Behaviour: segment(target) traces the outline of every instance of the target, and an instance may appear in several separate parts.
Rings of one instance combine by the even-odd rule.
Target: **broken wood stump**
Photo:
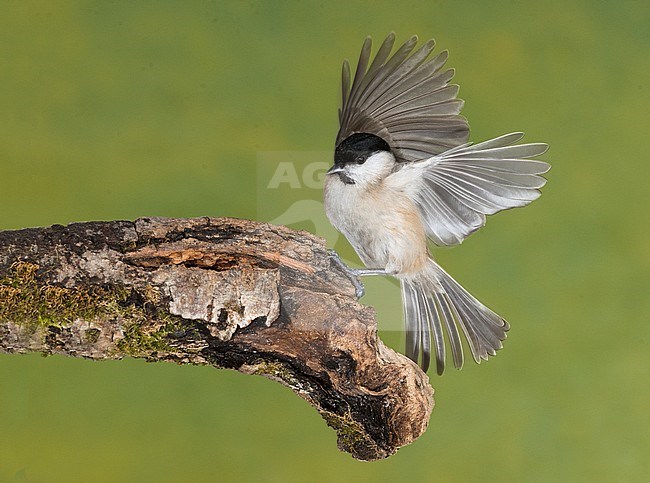
[[[379,340],[373,310],[356,302],[354,285],[330,258],[323,240],[305,232],[246,220],[207,217],[192,219],[141,218],[135,221],[92,222],[0,232],[0,352],[17,353],[34,351],[100,360],[133,357],[234,369],[246,374],[258,374],[285,384],[316,408],[328,424],[337,431],[339,448],[362,460],[381,460],[424,433],[433,407],[433,391],[426,376],[411,360],[387,347]]]

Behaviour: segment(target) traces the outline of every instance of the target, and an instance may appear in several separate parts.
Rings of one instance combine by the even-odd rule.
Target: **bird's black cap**
[[[367,133],[355,133],[345,139],[336,147],[334,164],[337,166],[342,166],[353,163],[358,164],[363,164],[371,155],[380,151],[385,151],[390,152],[390,146],[385,140],[378,136]]]

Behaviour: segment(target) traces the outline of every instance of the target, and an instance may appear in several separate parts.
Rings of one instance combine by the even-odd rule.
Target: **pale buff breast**
[[[383,268],[392,273],[403,275],[420,271],[427,260],[426,234],[417,208],[411,199],[403,192],[379,189],[361,189],[357,186],[344,184],[336,177],[328,177],[325,193],[325,211],[332,224],[344,234],[366,266],[370,268]]]

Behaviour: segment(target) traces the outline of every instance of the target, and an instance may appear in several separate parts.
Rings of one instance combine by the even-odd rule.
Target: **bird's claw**
[[[329,248],[328,254],[333,263],[336,265],[343,271],[355,288],[355,293],[357,300],[364,296],[365,292],[365,288],[359,278],[359,271],[351,268],[346,265],[335,251]]]

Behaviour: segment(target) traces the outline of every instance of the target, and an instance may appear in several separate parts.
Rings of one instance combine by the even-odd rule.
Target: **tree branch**
[[[65,226],[0,232],[0,351],[9,353],[35,351],[95,359],[117,359],[128,356],[235,369],[247,374],[259,374],[284,384],[315,407],[330,426],[338,432],[338,447],[361,460],[383,459],[417,438],[426,429],[433,404],[432,391],[426,375],[410,360],[388,348],[378,339],[374,311],[356,302],[354,286],[329,257],[323,241],[307,233],[256,222],[223,218],[173,219],[147,218],[131,221],[77,223]]]

